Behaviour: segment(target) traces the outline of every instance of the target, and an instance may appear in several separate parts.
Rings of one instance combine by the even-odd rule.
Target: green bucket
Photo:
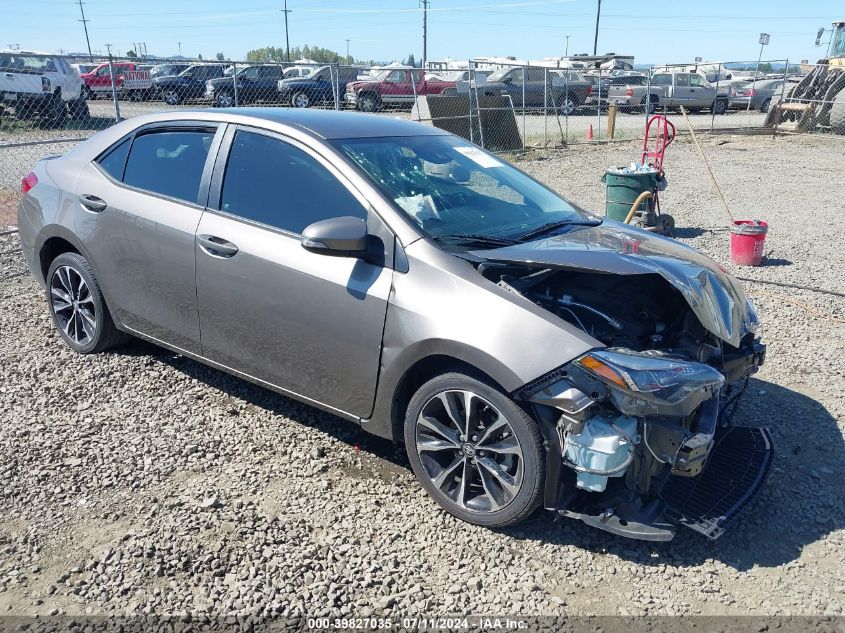
[[[653,191],[658,183],[658,171],[634,172],[627,172],[620,169],[610,169],[602,176],[602,181],[606,183],[606,216],[611,219],[623,222],[630,211],[633,204],[643,191]],[[653,199],[646,199],[640,205],[638,211],[647,212],[651,210],[653,203]]]

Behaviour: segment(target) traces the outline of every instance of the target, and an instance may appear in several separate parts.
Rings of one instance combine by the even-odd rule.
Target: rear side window
[[[131,139],[127,138],[109,151],[97,161],[101,168],[114,178],[120,182],[123,178],[123,173],[130,147]]]
[[[221,199],[221,209],[228,213],[277,228],[299,234],[309,225],[317,221],[342,216],[366,217],[366,211],[346,187],[330,172],[311,156],[286,142],[260,134],[238,130],[234,139],[224,175]]]
[[[199,187],[207,156],[214,134],[214,130],[168,130],[147,133],[135,137],[127,161],[123,180],[125,184],[159,194],[194,203],[197,202]]]

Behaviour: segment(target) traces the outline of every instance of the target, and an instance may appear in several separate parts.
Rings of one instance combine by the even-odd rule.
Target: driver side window
[[[406,71],[402,70],[397,70],[391,72],[385,79],[386,82],[395,83],[406,83]]]
[[[227,163],[222,188],[220,206],[222,211],[253,221],[297,234],[316,221],[343,216],[351,216],[367,219],[367,211],[341,182],[316,159],[304,151],[282,140],[254,132],[239,130],[235,136]]]

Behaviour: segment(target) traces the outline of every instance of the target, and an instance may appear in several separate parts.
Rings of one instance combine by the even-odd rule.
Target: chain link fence
[[[218,107],[283,107],[345,109],[407,117],[451,131],[494,153],[572,146],[582,143],[643,139],[649,116],[660,112],[672,118],[680,134],[688,128],[678,111],[681,105],[687,110],[689,125],[698,133],[741,132],[845,132],[845,70],[824,66],[790,65],[788,60],[745,61],[710,63],[671,63],[638,70],[609,69],[469,60],[452,68],[419,69],[393,64],[380,68],[335,64],[186,60],[153,60],[103,57],[77,58],[12,51],[0,53],[0,188],[15,189],[28,168],[46,154],[64,152],[78,142],[124,118],[174,109]]]

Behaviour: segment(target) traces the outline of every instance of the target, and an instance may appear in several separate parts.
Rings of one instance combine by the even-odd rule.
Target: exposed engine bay
[[[765,429],[731,426],[731,417],[752,373],[762,364],[766,348],[749,331],[735,347],[704,327],[684,295],[660,274],[623,275],[590,271],[486,262],[478,267],[484,276],[506,290],[521,295],[604,344],[521,389],[515,397],[531,403],[548,428],[554,429],[548,461],[563,465],[547,473],[546,507],[617,534],[647,540],[670,540],[681,523],[715,539],[764,481],[772,456],[771,439]]]

